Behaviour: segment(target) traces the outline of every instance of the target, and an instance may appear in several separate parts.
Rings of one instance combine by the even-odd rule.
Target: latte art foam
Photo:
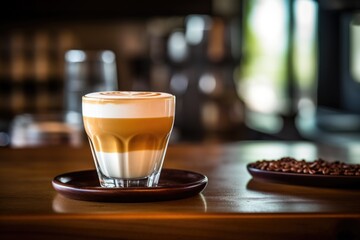
[[[175,100],[173,95],[167,93],[155,92],[137,92],[115,91],[111,91],[109,92],[99,92],[87,94],[83,98],[82,112],[84,117],[105,118],[150,118],[169,117],[174,116],[174,102]]]
[[[108,91],[104,92],[100,92],[92,93],[85,95],[85,97],[93,98],[108,99],[132,99],[137,98],[135,99],[143,98],[147,99],[150,98],[155,98],[170,97],[171,95],[167,93],[157,92],[145,92],[127,91]]]

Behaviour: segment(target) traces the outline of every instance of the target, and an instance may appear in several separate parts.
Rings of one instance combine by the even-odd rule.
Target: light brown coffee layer
[[[97,118],[83,117],[85,129],[94,146],[95,150],[99,152],[120,153],[132,151],[149,150],[160,150],[165,148],[173,125],[174,117],[148,118],[123,119],[105,118]]]

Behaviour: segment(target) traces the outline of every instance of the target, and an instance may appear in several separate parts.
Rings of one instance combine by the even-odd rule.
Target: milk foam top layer
[[[103,92],[89,93],[83,97],[82,111],[84,117],[105,118],[146,118],[169,117],[174,116],[175,101],[175,97],[171,94],[159,92],[114,91],[107,91]]]

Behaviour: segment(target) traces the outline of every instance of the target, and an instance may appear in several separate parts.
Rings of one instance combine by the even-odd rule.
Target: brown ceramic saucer
[[[292,173],[278,172],[266,170],[262,170],[257,168],[252,167],[248,163],[247,169],[253,178],[260,180],[268,181],[277,183],[299,185],[316,187],[337,188],[360,189],[360,176],[329,175],[311,174]]]
[[[53,188],[64,196],[72,199],[88,201],[113,202],[141,202],[160,201],[180,199],[195,195],[201,192],[206,186],[208,181],[207,177],[199,173],[184,170],[168,169],[163,169],[160,178],[158,186],[149,188],[143,187],[121,188],[106,188],[100,187],[98,177],[95,170],[89,170],[66,173],[56,176],[52,181]]]

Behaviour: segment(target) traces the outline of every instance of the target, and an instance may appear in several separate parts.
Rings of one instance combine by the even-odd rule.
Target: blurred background
[[[75,1],[13,0],[0,8],[0,147],[17,147],[67,143],[77,146],[83,143],[81,116],[81,96],[87,92],[102,90],[145,90],[170,92],[177,96],[176,120],[172,142],[190,141],[285,140],[306,140],[329,144],[360,144],[360,1],[355,0],[174,0],[170,2],[162,0],[104,1],[82,0]]]

